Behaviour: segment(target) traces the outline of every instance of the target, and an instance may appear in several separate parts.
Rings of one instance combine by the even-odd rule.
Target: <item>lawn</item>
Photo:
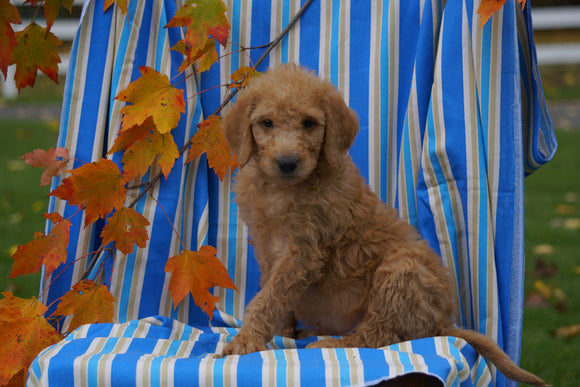
[[[39,282],[39,274],[9,279],[12,262],[11,257],[17,245],[31,241],[36,231],[44,231],[44,219],[42,215],[47,210],[49,186],[40,187],[40,180],[41,170],[33,168],[18,157],[37,148],[47,148],[56,144],[58,123],[53,122],[10,120],[0,119],[0,132],[4,134],[0,144],[0,291],[11,291],[16,295],[21,297],[38,296]]]
[[[526,179],[525,209],[526,277],[525,285],[526,293],[522,347],[522,366],[536,373],[555,386],[576,386],[580,377],[580,368],[578,362],[580,351],[580,335],[577,334],[568,338],[558,337],[555,333],[558,328],[580,324],[580,130],[572,132],[558,132],[559,149],[551,162]]]

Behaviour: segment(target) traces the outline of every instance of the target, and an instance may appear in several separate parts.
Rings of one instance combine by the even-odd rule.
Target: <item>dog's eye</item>
[[[272,128],[274,125],[272,120],[268,119],[264,119],[263,121],[262,119],[262,125],[266,128]]]
[[[308,129],[309,129],[315,126],[316,122],[313,120],[309,119],[305,119],[302,123],[303,128]]]

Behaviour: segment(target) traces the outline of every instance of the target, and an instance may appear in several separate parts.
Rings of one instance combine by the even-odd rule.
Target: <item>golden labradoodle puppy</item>
[[[509,378],[543,386],[543,380],[517,367],[495,343],[481,334],[454,327],[450,319],[454,312],[450,279],[438,256],[408,223],[400,220],[395,210],[387,208],[368,187],[347,152],[358,131],[357,116],[345,103],[333,85],[291,64],[275,69],[254,80],[240,93],[236,102],[223,120],[223,127],[227,141],[237,156],[240,167],[235,184],[236,199],[242,219],[247,224],[261,272],[261,290],[247,307],[240,332],[224,349],[224,354],[245,354],[266,349],[265,345],[275,334],[296,337],[296,319],[303,320],[309,329],[300,335],[341,335],[342,339],[328,338],[309,344],[310,348],[333,347],[381,347],[398,342],[436,335],[450,335],[464,338]]]

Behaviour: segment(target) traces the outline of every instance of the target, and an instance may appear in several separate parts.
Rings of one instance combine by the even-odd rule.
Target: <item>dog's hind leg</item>
[[[310,347],[382,347],[399,342],[433,335],[449,324],[448,312],[452,309],[447,300],[448,294],[443,294],[448,290],[445,284],[446,276],[440,274],[445,270],[436,266],[424,265],[406,250],[401,250],[384,261],[379,267],[375,273],[365,316],[354,332],[340,339],[325,339],[311,344]]]

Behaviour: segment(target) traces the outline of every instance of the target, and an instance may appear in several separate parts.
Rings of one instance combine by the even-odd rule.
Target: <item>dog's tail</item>
[[[461,338],[465,340],[479,353],[489,361],[495,365],[499,371],[507,377],[513,380],[524,383],[537,386],[548,386],[545,381],[533,374],[519,367],[509,357],[495,342],[484,335],[477,332],[451,326],[443,330],[443,334],[447,336],[452,336]]]

